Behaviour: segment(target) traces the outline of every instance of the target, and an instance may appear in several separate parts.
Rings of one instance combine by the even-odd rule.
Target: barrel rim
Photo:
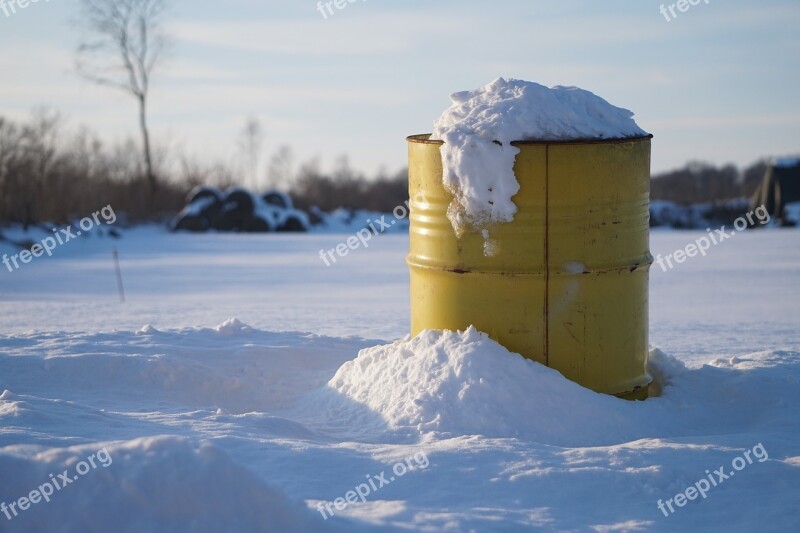
[[[513,141],[510,145],[517,146],[544,145],[579,145],[602,144],[616,144],[649,140],[654,137],[651,133],[644,136],[639,136],[619,138],[601,138],[562,140],[539,140]],[[410,143],[431,144],[440,145],[444,144],[444,141],[430,139],[431,133],[411,135],[405,138]]]

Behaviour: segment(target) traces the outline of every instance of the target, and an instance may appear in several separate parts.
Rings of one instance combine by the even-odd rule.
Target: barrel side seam
[[[549,368],[549,295],[550,287],[549,240],[549,145],[545,147],[545,216],[544,249],[545,283],[544,312],[544,351],[545,363]]]

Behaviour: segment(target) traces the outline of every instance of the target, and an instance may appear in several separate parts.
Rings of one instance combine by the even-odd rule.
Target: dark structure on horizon
[[[795,202],[800,202],[800,157],[778,159],[768,166],[763,179],[752,198],[750,209],[752,210],[761,205],[765,206],[773,219],[781,225],[794,225],[798,222],[787,217],[786,205]]]

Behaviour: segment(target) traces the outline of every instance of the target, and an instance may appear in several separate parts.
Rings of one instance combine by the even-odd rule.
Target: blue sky
[[[405,135],[430,131],[433,120],[449,105],[448,93],[478,87],[499,76],[521,78],[549,85],[577,85],[635,112],[638,125],[654,134],[653,172],[663,171],[693,160],[744,165],[764,156],[800,153],[800,0],[701,2],[669,22],[659,12],[660,0],[552,1],[521,0],[473,1],[359,0],[325,19],[317,10],[317,0],[175,1],[167,21],[175,42],[152,87],[151,122],[156,143],[208,160],[236,161],[236,139],[248,116],[258,116],[265,128],[264,159],[280,145],[290,145],[301,161],[318,155],[326,168],[341,154],[348,154],[352,165],[371,174],[383,166],[391,172],[406,164]],[[134,101],[123,94],[88,84],[70,71],[79,37],[77,0],[41,0],[8,18],[0,10],[0,114],[22,119],[36,106],[45,105],[63,112],[73,128],[83,124],[112,142],[137,133]]]

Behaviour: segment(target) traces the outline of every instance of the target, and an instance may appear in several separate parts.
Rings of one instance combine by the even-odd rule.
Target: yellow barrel
[[[512,351],[560,371],[567,378],[596,391],[630,399],[645,399],[651,379],[646,370],[648,347],[648,276],[652,257],[649,252],[650,136],[621,140],[512,143],[519,148],[514,170],[521,189],[513,199],[518,209],[512,222],[495,225],[491,230],[495,253],[491,257],[484,254],[484,236],[474,231],[457,238],[446,213],[453,196],[442,185],[441,141],[429,141],[429,135],[409,136],[410,250],[408,257],[411,285],[411,327],[413,336],[426,329],[463,330],[472,324]]]

